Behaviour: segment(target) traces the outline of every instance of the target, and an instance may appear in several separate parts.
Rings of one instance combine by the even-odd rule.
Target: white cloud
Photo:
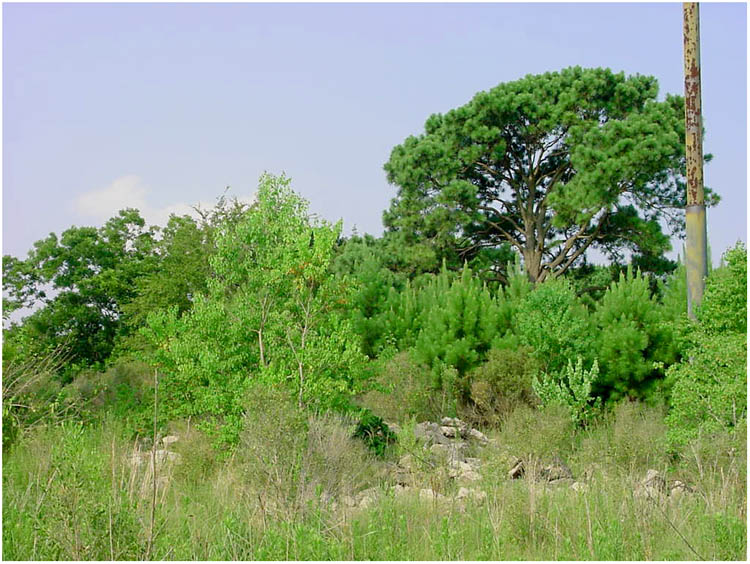
[[[146,198],[148,190],[139,177],[134,175],[127,175],[114,180],[111,184],[101,189],[96,189],[85,193],[76,198],[74,205],[75,209],[80,215],[102,221],[111,217],[118,211],[128,207],[137,208],[143,212],[147,207]]]
[[[160,207],[153,206],[147,201],[151,189],[142,182],[141,178],[135,175],[127,175],[116,179],[106,187],[89,191],[77,197],[74,203],[74,209],[80,215],[103,223],[122,209],[130,207],[138,209],[148,225],[165,226],[171,213],[179,216],[186,215],[199,218],[192,206],[197,206],[204,210],[208,210],[215,206],[215,202],[202,201],[192,204],[180,202]],[[254,202],[254,194],[248,197],[239,197],[240,201],[248,204]]]

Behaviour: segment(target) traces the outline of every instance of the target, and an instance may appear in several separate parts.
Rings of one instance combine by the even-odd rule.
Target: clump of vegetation
[[[747,251],[741,244],[726,253],[724,266],[712,272],[707,280],[704,300],[698,314],[698,323],[690,327],[688,335],[689,346],[682,363],[673,365],[667,372],[671,387],[671,409],[667,418],[672,444],[681,445],[702,434],[711,434],[722,431],[733,431],[745,427],[747,419],[747,337],[746,308],[747,282]]]
[[[533,379],[537,372],[539,364],[532,356],[533,349],[529,347],[520,347],[516,349],[493,349],[489,352],[487,361],[467,374],[461,384],[469,399],[461,415],[466,416],[476,424],[486,426],[498,426],[511,411],[520,405],[535,405],[536,399],[532,387]]]
[[[569,360],[565,370],[557,378],[544,374],[540,379],[535,377],[532,386],[535,392],[539,397],[543,406],[552,405],[559,405],[566,408],[572,421],[578,425],[585,425],[591,421],[601,407],[601,397],[592,397],[591,393],[593,384],[599,376],[598,362],[594,360],[590,370],[583,369],[583,359],[578,357],[575,368]]]
[[[360,417],[355,430],[353,436],[363,440],[369,449],[379,456],[383,456],[388,445],[393,444],[396,440],[396,435],[381,418],[365,410]]]

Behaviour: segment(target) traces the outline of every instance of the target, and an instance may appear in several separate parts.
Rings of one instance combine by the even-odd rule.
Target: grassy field
[[[662,411],[636,404],[623,404],[596,427],[575,431],[559,413],[517,409],[499,431],[489,431],[491,444],[472,453],[481,458],[481,480],[471,486],[488,494],[481,502],[454,499],[459,484],[428,463],[415,466],[412,477],[416,488],[430,488],[446,497],[432,501],[395,493],[389,469],[403,454],[423,455],[413,435],[413,422],[403,422],[399,443],[378,459],[351,437],[351,423],[331,415],[305,420],[283,406],[247,419],[241,444],[233,453],[218,456],[201,433],[183,423],[173,425],[180,463],[159,466],[155,482],[146,462],[137,467],[130,462],[137,448],[116,419],[85,428],[78,425],[40,427],[3,457],[3,559],[8,560],[168,559],[173,560],[392,560],[561,560],[697,560],[744,560],[746,556],[746,437],[714,436],[695,442],[677,455],[666,455]],[[564,459],[585,489],[580,492],[527,478],[511,480],[506,476],[512,455],[542,461],[553,454]],[[649,467],[658,470],[669,480],[679,479],[695,490],[679,497],[641,498],[634,493]],[[367,508],[347,507],[343,500],[369,487],[381,493]]]

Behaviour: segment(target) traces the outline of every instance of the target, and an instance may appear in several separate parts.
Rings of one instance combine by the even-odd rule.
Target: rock
[[[541,478],[545,479],[549,482],[565,479],[573,479],[573,474],[569,467],[558,457],[553,462],[543,467],[540,472]]]
[[[481,479],[480,475],[476,472],[472,466],[466,462],[460,461],[452,461],[449,465],[448,476],[455,479],[460,479],[470,481],[477,481]]]
[[[398,485],[396,485],[394,489],[394,497],[402,497],[411,493],[415,491],[413,487]]]
[[[482,444],[486,444],[490,441],[483,433],[475,429],[470,429],[468,434],[469,438],[474,439]]]
[[[635,497],[658,498],[665,494],[666,494],[666,481],[662,475],[656,470],[650,468],[647,472],[646,476],[636,487],[634,493]]]
[[[459,435],[465,438],[467,435],[470,429],[469,425],[465,422],[457,418],[443,417],[441,420],[441,425],[444,426],[451,427],[457,430]]]
[[[693,488],[692,488],[683,482],[678,480],[674,480],[670,485],[669,492],[670,498],[678,499],[679,498],[686,494],[689,494],[694,492]]]
[[[181,455],[173,452],[161,449],[155,452],[156,464],[162,464],[166,462],[173,463],[181,463]]]
[[[161,439],[162,445],[166,448],[167,448],[172,444],[178,441],[179,439],[180,438],[174,435],[167,435]]]
[[[416,425],[414,431],[415,438],[426,441],[429,444],[442,444],[447,445],[451,444],[451,440],[444,436],[439,425],[429,422],[423,422]]]
[[[523,477],[525,472],[523,461],[517,458],[516,461],[511,469],[509,470],[508,475],[510,479],[519,479]]]
[[[439,493],[434,492],[431,488],[424,488],[419,490],[419,496],[420,500],[435,501],[442,501],[447,500],[445,496]]]
[[[414,462],[414,457],[410,454],[405,454],[400,458],[398,462],[398,466],[405,469],[412,469]]]
[[[478,481],[482,478],[481,477],[478,473],[472,470],[468,470],[470,471],[463,472],[459,477],[459,479],[473,482]]]
[[[400,434],[401,432],[401,428],[398,424],[390,422],[384,422],[386,425],[392,432],[396,434]]]
[[[477,470],[481,465],[481,460],[478,458],[467,457],[466,459],[465,457],[465,462],[470,465],[472,469]]]
[[[484,491],[480,490],[476,490],[473,488],[460,487],[456,499],[461,500],[469,498],[479,504],[483,503],[486,499],[487,495]]]
[[[576,481],[577,482],[573,482],[570,486],[570,489],[580,493],[584,492],[588,490],[588,486],[585,483]]]
[[[372,487],[357,493],[357,506],[361,508],[366,508],[371,506],[377,502],[383,494],[380,489],[376,487]]]
[[[431,453],[438,457],[447,459],[450,461],[459,461],[464,460],[463,451],[466,447],[465,443],[459,443],[461,442],[447,445],[441,444],[432,444],[429,449]]]
[[[460,433],[455,427],[449,426],[441,426],[440,429],[442,433],[445,437],[452,438],[456,438]]]

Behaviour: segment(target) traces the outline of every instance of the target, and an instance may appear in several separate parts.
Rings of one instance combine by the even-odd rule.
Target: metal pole
[[[684,27],[683,31],[684,43],[685,111],[686,166],[687,172],[686,243],[686,257],[688,308],[688,314],[691,319],[695,319],[695,308],[700,305],[703,295],[707,273],[707,246],[706,215],[704,198],[701,93],[699,14],[699,7],[697,2],[684,2],[683,7]]]

